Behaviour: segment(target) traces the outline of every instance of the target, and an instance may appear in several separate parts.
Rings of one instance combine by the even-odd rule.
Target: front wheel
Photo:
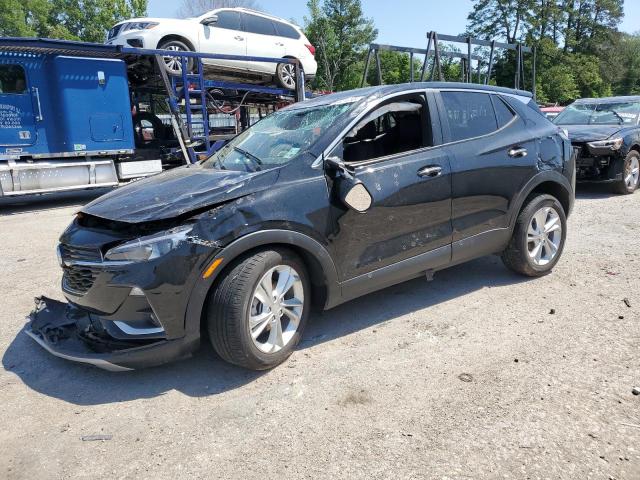
[[[163,56],[164,66],[167,72],[172,75],[181,75],[183,67],[182,58],[178,56],[174,57],[166,55],[168,56]],[[158,50],[165,50],[179,52],[192,52],[191,48],[183,42],[176,40],[169,40],[162,43],[158,46]],[[187,74],[193,71],[194,58],[187,58],[186,60],[187,70]]]
[[[562,206],[556,198],[550,195],[542,194],[532,197],[519,214],[513,234],[508,246],[502,254],[502,259],[506,266],[517,273],[531,277],[538,277],[549,273],[558,262],[562,254],[566,238],[566,215]]]
[[[277,366],[289,357],[299,342],[305,327],[310,307],[310,286],[304,263],[289,250],[279,249],[261,251],[241,259],[227,270],[210,297],[208,308],[208,334],[215,350],[225,361],[253,370],[264,370]]]
[[[614,189],[616,193],[625,194],[633,194],[637,188],[638,189],[640,182],[640,153],[636,151],[632,150],[624,159],[622,180],[617,181],[614,185]]]
[[[276,76],[278,84],[280,87],[292,90],[295,90],[296,86],[296,69],[294,64],[288,63],[279,63],[276,68]]]

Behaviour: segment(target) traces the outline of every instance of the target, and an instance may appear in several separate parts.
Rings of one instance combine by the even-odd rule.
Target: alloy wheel
[[[282,82],[287,88],[291,89],[295,89],[295,77],[296,79],[294,64],[284,64],[282,67],[280,76]]]
[[[625,183],[628,189],[633,189],[638,183],[640,176],[640,162],[638,158],[634,156],[630,160],[627,165],[625,169]]]
[[[181,57],[164,56],[163,59],[166,67],[171,73],[180,74],[182,71],[182,61]],[[170,45],[165,47],[164,46],[164,50],[180,52],[178,51],[185,51],[185,50],[176,45]]]
[[[553,261],[558,253],[562,239],[562,222],[558,213],[553,207],[545,206],[537,211],[533,216],[530,221],[527,234],[527,248],[530,259],[536,266],[543,266],[548,264]]]
[[[249,318],[249,331],[254,344],[262,353],[275,353],[289,344],[297,332],[303,312],[304,298],[304,289],[302,280],[296,270],[287,265],[278,265],[265,273],[254,290]]]

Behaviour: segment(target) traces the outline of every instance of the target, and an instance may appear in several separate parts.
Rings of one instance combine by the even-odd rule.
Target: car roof
[[[210,11],[208,13],[215,11],[235,11],[243,13],[251,14],[259,16],[287,24],[297,29],[301,28],[290,21],[283,18],[272,15],[264,12],[243,7],[221,7]]]
[[[574,103],[596,103],[601,104],[619,102],[640,102],[640,96],[611,96],[613,97],[591,98],[584,98],[576,100]]]
[[[415,82],[401,84],[374,86],[339,92],[321,96],[291,105],[289,108],[293,109],[298,108],[307,108],[315,106],[329,105],[350,102],[355,102],[366,98],[370,100],[381,97],[397,93],[408,92],[425,89],[446,90],[465,90],[504,94],[517,97],[524,102],[529,101],[533,97],[532,93],[526,91],[488,85],[453,82]]]

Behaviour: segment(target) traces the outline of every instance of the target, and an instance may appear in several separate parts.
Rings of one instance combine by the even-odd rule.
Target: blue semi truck
[[[261,86],[219,82],[206,77],[201,57],[217,57],[187,52],[179,54],[184,64],[189,61],[197,66],[190,72],[185,68],[181,78],[171,77],[161,69],[162,56],[169,52],[57,40],[0,38],[0,197],[114,186],[126,181],[158,173],[168,164],[161,159],[157,149],[150,154],[143,151],[150,142],[145,141],[146,130],[156,128],[153,137],[171,137],[168,149],[184,163],[196,161],[199,153],[209,153],[221,143],[213,141],[209,124],[209,105],[218,106],[224,102],[224,95],[241,96],[244,100],[250,95],[264,103],[281,102],[283,98],[295,99],[304,98],[303,85],[298,93]],[[157,130],[162,128],[157,116],[148,112],[140,112],[140,99],[147,99],[154,95],[164,95],[171,123],[161,135]],[[216,91],[217,99],[210,96]]]

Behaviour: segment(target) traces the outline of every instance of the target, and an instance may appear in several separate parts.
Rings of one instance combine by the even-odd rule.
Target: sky
[[[426,47],[426,32],[432,30],[445,34],[459,34],[465,31],[468,15],[473,2],[469,0],[362,0],[364,14],[373,19],[379,31],[377,42],[413,47]],[[286,19],[292,19],[302,26],[304,16],[307,12],[306,0],[258,0],[264,11]],[[625,18],[621,26],[621,30],[631,33],[640,31],[640,0],[625,0]],[[167,17],[174,16],[181,2],[173,0],[149,0],[148,16]]]

